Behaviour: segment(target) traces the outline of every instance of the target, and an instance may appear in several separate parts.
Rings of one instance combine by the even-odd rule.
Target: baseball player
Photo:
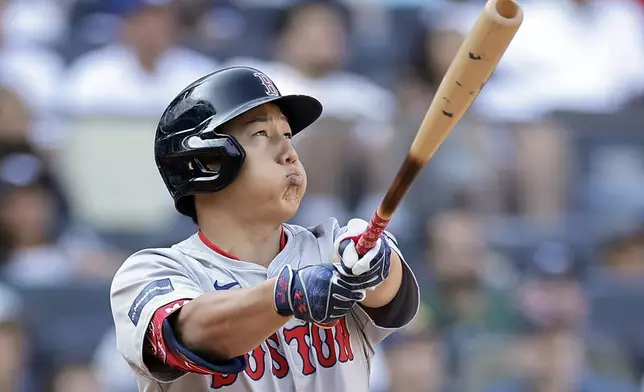
[[[210,74],[188,86],[170,104],[160,119],[155,138],[155,162],[179,212],[192,218],[200,228],[195,235],[169,248],[141,250],[127,259],[116,274],[111,287],[111,305],[116,328],[118,349],[135,373],[140,392],[263,391],[367,392],[373,346],[411,321],[418,309],[419,293],[415,277],[403,259],[394,238],[387,232],[372,250],[360,258],[354,244],[366,227],[366,222],[354,218],[342,229],[334,218],[309,229],[283,223],[294,217],[306,187],[306,175],[290,140],[319,117],[323,108],[316,99],[302,95],[282,95],[268,76],[253,68],[233,67]]]

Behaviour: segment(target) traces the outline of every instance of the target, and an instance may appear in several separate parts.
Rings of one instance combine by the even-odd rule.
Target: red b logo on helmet
[[[260,79],[265,88],[265,93],[269,96],[279,96],[279,92],[276,87],[273,83],[267,76],[262,73],[258,72],[257,71],[254,75],[254,76]]]

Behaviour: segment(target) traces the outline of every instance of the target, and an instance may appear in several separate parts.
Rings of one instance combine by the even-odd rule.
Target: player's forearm
[[[257,286],[246,289],[214,292],[202,295],[184,306],[179,313],[175,327],[181,340],[188,348],[197,352],[206,352],[220,359],[228,359],[245,354],[261,344],[265,340],[288,321],[289,317],[280,316],[275,310],[273,297],[275,279],[270,279]]]
[[[386,305],[391,302],[398,292],[402,281],[402,277],[403,269],[401,260],[396,252],[391,251],[389,276],[379,285],[373,290],[367,290],[367,294],[365,299],[361,303],[362,306],[370,308],[378,308]]]

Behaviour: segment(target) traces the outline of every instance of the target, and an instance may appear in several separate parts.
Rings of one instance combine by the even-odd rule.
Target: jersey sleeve
[[[362,331],[367,344],[371,347],[373,354],[373,347],[384,339],[389,335],[398,329],[402,328],[411,322],[418,312],[420,301],[420,296],[419,287],[415,277],[411,269],[406,262],[400,250],[394,237],[390,233],[386,232],[384,233],[388,243],[401,260],[403,269],[401,285],[399,291],[389,304],[377,309],[367,309],[361,306],[355,306],[351,312],[359,327]]]
[[[192,369],[178,367],[168,362],[166,357],[167,343],[163,338],[159,341],[153,338],[163,337],[164,330],[162,326],[169,316],[191,300],[205,293],[200,286],[197,276],[168,254],[151,252],[141,252],[130,257],[121,267],[113,279],[110,295],[112,311],[115,324],[118,350],[135,372],[145,377],[162,382],[174,381]]]

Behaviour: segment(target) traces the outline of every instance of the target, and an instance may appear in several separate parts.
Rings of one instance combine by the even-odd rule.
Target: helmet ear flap
[[[195,201],[195,195],[185,195],[176,199],[175,203],[175,207],[177,211],[183,215],[187,216],[191,218],[195,224],[198,224],[196,212]]]
[[[212,155],[210,156],[203,156],[193,157],[190,164],[192,169],[198,175],[195,177],[202,177],[215,176],[219,175],[223,165],[222,158],[216,155]]]

